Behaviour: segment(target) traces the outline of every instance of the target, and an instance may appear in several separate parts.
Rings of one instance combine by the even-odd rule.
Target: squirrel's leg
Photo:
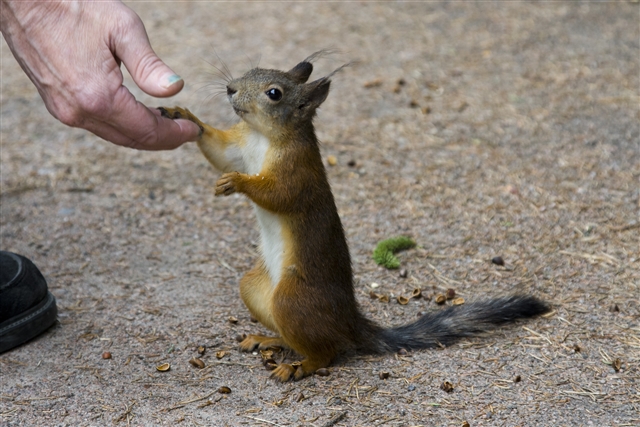
[[[258,259],[253,268],[244,275],[240,280],[240,295],[244,303],[249,310],[253,317],[263,325],[272,331],[277,332],[279,331],[273,319],[273,315],[271,305],[274,289],[271,284],[271,280],[264,263],[263,259]]]
[[[270,348],[278,348],[287,349],[289,348],[282,338],[278,337],[271,337],[260,335],[248,335],[240,344],[240,349],[243,351],[248,352],[252,351],[256,349],[264,350]]]
[[[309,357],[300,362],[291,364],[281,363],[273,370],[270,376],[284,382],[288,381],[292,378],[297,381],[307,376],[313,375],[318,369],[326,367],[331,363],[331,357]]]
[[[215,168],[224,172],[236,171],[237,170],[241,171],[245,169],[244,163],[239,151],[232,148],[239,146],[244,139],[244,132],[242,122],[225,131],[217,129],[203,122],[187,109],[179,107],[170,108],[164,107],[159,107],[158,109],[163,117],[174,119],[184,119],[189,120],[197,124],[201,131],[197,144],[207,159]]]
[[[273,293],[273,288],[271,285],[271,280],[265,267],[264,262],[261,258],[256,263],[252,269],[244,275],[240,281],[240,294],[243,301],[253,316],[261,323],[268,328],[275,332],[278,330],[274,322],[270,303]],[[271,337],[260,335],[248,335],[240,344],[241,351],[252,351],[257,348],[262,349],[266,349],[272,347],[289,348],[283,340],[279,337]]]
[[[192,113],[187,109],[180,107],[169,108],[167,107],[157,107],[163,117],[174,119],[184,119],[189,120],[197,124],[200,128],[200,135],[202,136],[205,132],[205,128],[211,127],[201,121]]]
[[[339,335],[334,321],[326,315],[330,310],[331,303],[315,297],[311,294],[312,290],[306,288],[305,280],[295,268],[288,268],[274,292],[273,299],[273,306],[274,320],[285,344],[305,358],[301,362],[290,364],[280,364],[270,375],[284,382],[292,378],[297,380],[313,374],[319,369],[329,365],[341,347]]]
[[[296,196],[301,191],[294,185],[303,185],[294,181],[289,181],[285,191],[277,178],[274,174],[269,172],[253,175],[233,171],[222,175],[217,181],[215,191],[216,196],[226,196],[237,192],[244,194],[259,206],[269,211],[279,213],[286,213],[296,210]]]

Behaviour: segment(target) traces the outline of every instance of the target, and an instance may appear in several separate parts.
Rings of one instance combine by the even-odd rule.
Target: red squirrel
[[[201,127],[198,147],[211,164],[224,173],[216,183],[215,196],[242,193],[253,202],[261,234],[260,255],[255,266],[240,279],[241,298],[253,316],[278,336],[249,335],[239,344],[243,352],[274,347],[291,348],[304,357],[301,363],[281,363],[272,372],[272,376],[282,381],[298,380],[328,366],[336,355],[347,352],[374,354],[447,346],[460,338],[484,331],[492,326],[545,313],[550,309],[547,304],[532,296],[516,295],[462,305],[427,314],[404,326],[385,328],[364,317],[359,308],[354,292],[352,267],[348,246],[323,163],[313,123],[317,109],[328,97],[332,74],[307,83],[313,69],[312,60],[321,53],[316,53],[287,71],[256,68],[227,83],[227,98],[241,121],[226,131],[216,129],[202,122],[186,108],[159,108],[164,117],[190,119]]]

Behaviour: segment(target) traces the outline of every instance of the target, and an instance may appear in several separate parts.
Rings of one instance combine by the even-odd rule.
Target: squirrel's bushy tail
[[[374,327],[372,339],[363,340],[366,344],[360,351],[368,353],[381,353],[396,352],[401,349],[414,350],[430,348],[449,345],[461,338],[471,336],[488,330],[494,326],[546,313],[551,309],[546,303],[532,296],[522,296],[517,295],[450,307],[442,311],[426,314],[414,322],[406,325],[387,329]]]

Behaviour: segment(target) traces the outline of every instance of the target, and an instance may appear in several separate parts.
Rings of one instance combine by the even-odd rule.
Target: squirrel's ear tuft
[[[293,68],[286,73],[297,83],[302,84],[306,82],[310,76],[313,70],[313,65],[309,62],[303,61],[298,64]]]

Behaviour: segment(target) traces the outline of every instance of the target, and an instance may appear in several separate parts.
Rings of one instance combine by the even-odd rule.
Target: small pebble
[[[222,394],[227,394],[231,393],[231,389],[230,388],[226,386],[221,386],[217,391]]]
[[[408,271],[405,269],[401,269],[399,273],[399,277],[404,278],[406,278],[408,275]]]
[[[330,155],[327,157],[327,161],[330,166],[335,166],[337,164],[337,160],[336,156],[332,155]]]
[[[111,359],[112,357],[111,353],[107,351],[106,351],[102,353],[102,359]]]

